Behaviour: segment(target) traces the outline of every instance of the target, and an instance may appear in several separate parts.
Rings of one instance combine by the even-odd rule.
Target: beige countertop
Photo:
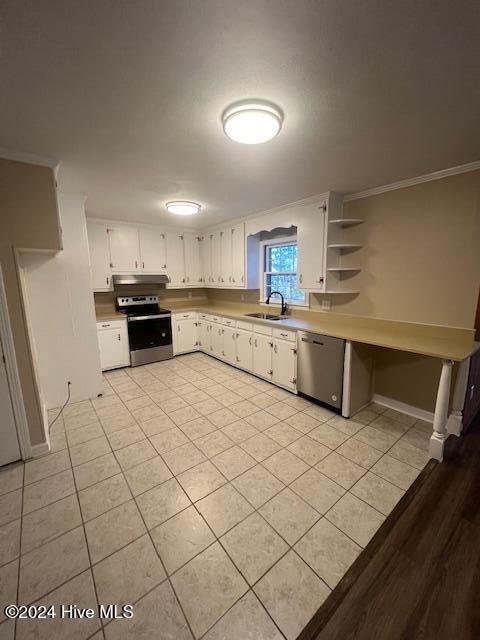
[[[126,316],[124,314],[114,311],[110,311],[96,310],[96,318],[97,322],[117,320],[126,320]]]
[[[190,304],[181,303],[168,305],[174,314],[184,311],[195,311],[220,315],[249,322],[267,324],[273,327],[281,327],[316,332],[357,342],[449,360],[461,361],[479,348],[479,343],[474,343],[474,330],[440,326],[402,322],[341,314],[292,310],[292,314],[288,319],[277,321],[265,321],[247,317],[245,314],[254,311],[265,311],[278,312],[274,309],[270,310],[264,306],[232,303],[218,304]],[[97,308],[97,321],[104,321],[125,318],[123,314],[104,308]]]

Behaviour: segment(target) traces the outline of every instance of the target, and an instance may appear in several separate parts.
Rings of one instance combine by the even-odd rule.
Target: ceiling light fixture
[[[172,201],[166,203],[166,207],[169,212],[174,214],[181,215],[193,215],[199,213],[201,205],[197,203],[189,201]]]
[[[280,108],[273,104],[268,102],[257,100],[245,101],[235,103],[226,108],[222,115],[222,121],[224,132],[230,139],[243,144],[256,144],[263,143],[275,137],[281,129],[283,121],[283,114]]]

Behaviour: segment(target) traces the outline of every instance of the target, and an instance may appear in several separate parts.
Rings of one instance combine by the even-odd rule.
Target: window
[[[297,266],[297,242],[278,242],[264,244],[264,301],[269,296],[272,291],[278,291],[283,294],[286,301],[292,304],[305,305],[305,294],[297,288],[297,280],[296,276]],[[274,296],[270,302],[280,302],[280,297]]]

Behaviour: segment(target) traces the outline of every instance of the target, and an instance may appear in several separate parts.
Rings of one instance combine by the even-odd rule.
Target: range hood
[[[119,285],[162,285],[164,286],[170,282],[170,278],[164,274],[152,275],[148,274],[116,274],[112,276],[114,286]]]

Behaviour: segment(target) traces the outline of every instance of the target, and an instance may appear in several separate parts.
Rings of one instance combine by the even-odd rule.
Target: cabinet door
[[[223,341],[222,326],[218,324],[213,323],[211,333],[211,340],[210,351],[212,355],[219,358],[223,358]]]
[[[87,227],[90,258],[92,287],[94,291],[109,291],[111,288],[111,275],[107,224],[88,222]]]
[[[197,234],[189,233],[184,233],[185,272],[186,287],[197,287],[202,286],[202,275],[200,261],[200,239]]]
[[[222,286],[231,286],[232,270],[232,252],[231,229],[228,228],[220,232],[220,280]]]
[[[236,361],[238,366],[248,371],[252,371],[253,367],[253,334],[251,331],[237,330],[236,339]]]
[[[111,268],[113,273],[131,273],[140,271],[140,258],[138,229],[134,227],[119,225],[114,225],[108,224],[108,230]]]
[[[231,278],[232,276],[231,284],[235,287],[245,287],[245,236],[244,223],[240,223],[232,227],[231,232],[231,249],[232,261]]]
[[[166,233],[166,240],[167,274],[170,279],[169,287],[174,288],[185,287],[185,271],[184,244],[183,235],[176,233]]]
[[[202,281],[205,286],[211,286],[211,252],[210,235],[208,234],[201,238],[200,245],[200,261],[201,267]]]
[[[223,334],[223,355],[225,360],[233,364],[237,363],[236,362],[236,329],[233,327],[224,326],[222,330]]]
[[[198,331],[199,345],[200,349],[206,353],[210,353],[211,339],[211,334],[212,324],[204,320],[198,320]]]
[[[141,266],[144,273],[158,274],[162,273],[166,273],[166,247],[165,234],[159,230],[144,228],[139,228],[139,238],[140,248]]]
[[[283,340],[273,340],[272,368],[273,372],[272,381],[286,388],[296,390],[296,352],[295,343],[290,342]]]
[[[324,253],[325,223],[326,215],[322,208],[317,205],[309,207],[305,207],[298,224],[297,233],[298,258],[297,269],[297,276],[298,288],[301,290],[315,290],[320,291],[324,289]]]
[[[220,254],[220,236],[219,232],[215,232],[210,234],[211,260],[211,284],[218,287],[221,286],[221,277]]]
[[[100,355],[101,366],[102,370],[106,370],[130,365],[129,361],[128,341],[125,331],[118,329],[102,329],[97,332]]]
[[[271,379],[272,375],[272,339],[270,336],[266,336],[254,333],[253,338],[253,372],[258,375],[264,378]]]
[[[197,322],[194,320],[180,320],[176,322],[176,353],[188,353],[197,350],[198,346],[198,331]]]

